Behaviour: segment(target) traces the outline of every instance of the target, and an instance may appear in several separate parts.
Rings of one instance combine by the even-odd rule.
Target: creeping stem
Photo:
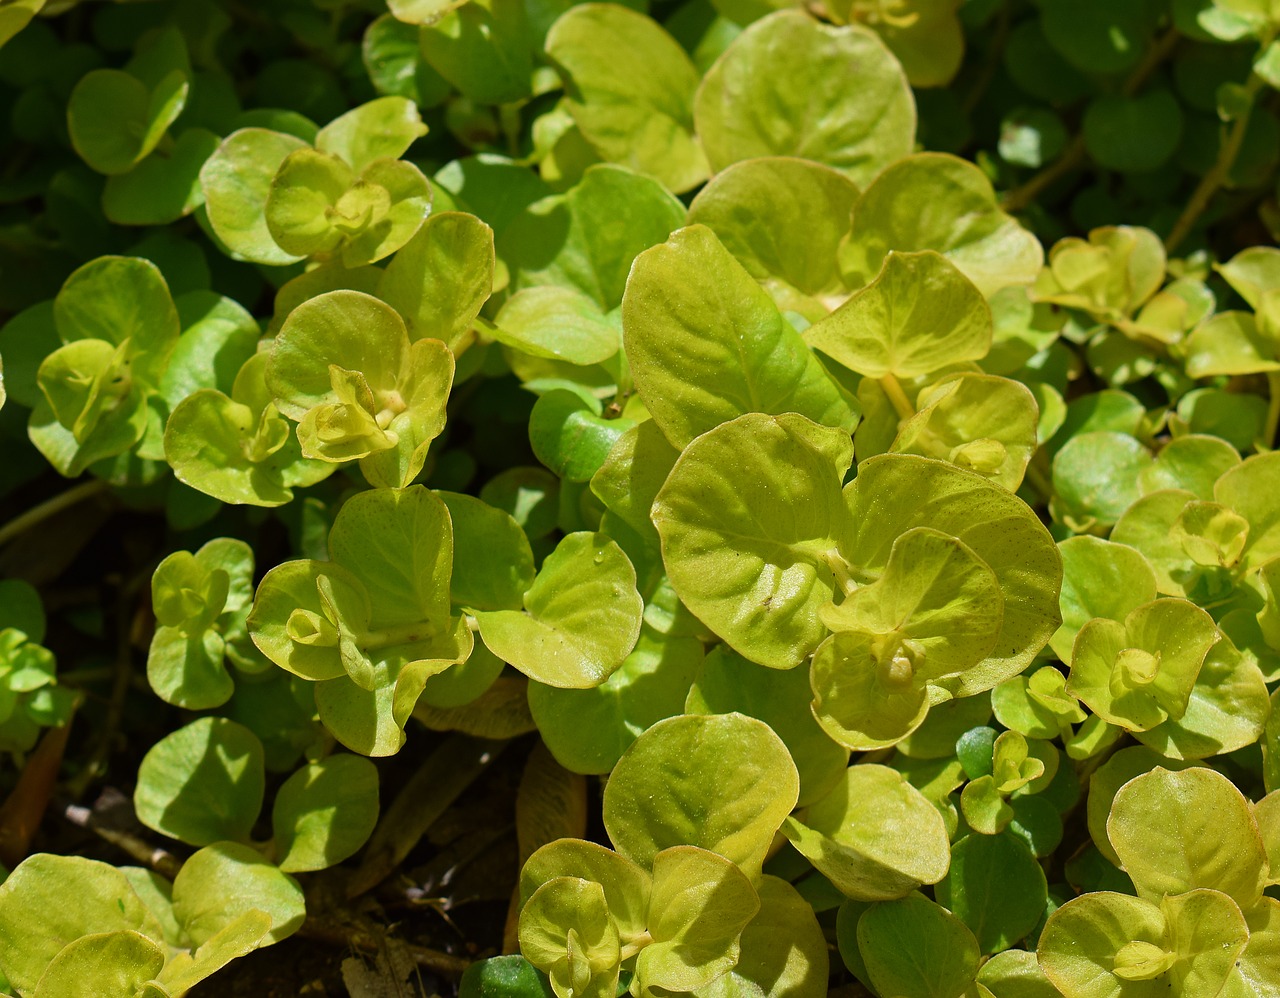
[[[1241,149],[1247,130],[1256,96],[1265,82],[1256,74],[1251,74],[1244,88],[1248,99],[1242,111],[1233,123],[1230,131],[1221,146],[1215,163],[1203,177],[1165,241],[1166,252],[1171,253],[1188,235],[1214,195],[1224,185]]]
[[[1005,194],[1001,201],[1001,207],[1009,213],[1025,209],[1048,187],[1081,165],[1086,158],[1087,149],[1082,134],[1078,134],[1056,160],[1021,186]],[[1176,28],[1172,27],[1149,49],[1146,55],[1126,80],[1120,91],[1123,96],[1133,96],[1162,62],[1171,54],[1179,41],[1180,35]]]
[[[32,527],[90,497],[108,489],[108,483],[100,479],[94,479],[75,486],[34,507],[0,527],[0,545],[4,544]]]

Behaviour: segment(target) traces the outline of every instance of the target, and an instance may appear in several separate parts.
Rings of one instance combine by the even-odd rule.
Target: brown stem
[[[22,772],[10,795],[0,807],[0,861],[10,867],[16,866],[28,853],[31,840],[44,815],[60,770],[70,730],[71,720],[62,726],[51,728],[45,732],[35,750],[27,756]]]
[[[1021,211],[1034,202],[1041,193],[1062,177],[1075,170],[1086,159],[1086,146],[1082,135],[1077,135],[1056,160],[1013,191],[1008,192],[1001,198],[1001,209],[1011,213]]]
[[[90,831],[127,854],[140,863],[169,879],[174,879],[183,863],[173,854],[162,848],[154,846],[128,831],[109,827],[99,822],[90,809],[79,805],[69,804],[64,807],[63,816],[73,824]]]
[[[297,932],[298,936],[375,954],[381,951],[382,945],[373,934],[357,926],[330,923],[320,924],[307,920]],[[428,948],[405,943],[405,949],[418,965],[450,977],[458,977],[470,966],[471,960]]]
[[[106,490],[109,486],[105,480],[94,479],[79,484],[43,502],[0,527],[0,546],[52,516],[88,498]]]

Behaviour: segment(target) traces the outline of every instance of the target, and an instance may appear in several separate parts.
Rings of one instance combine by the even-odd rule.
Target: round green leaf
[[[1280,364],[1275,343],[1260,330],[1254,315],[1240,311],[1226,311],[1215,314],[1195,328],[1179,348],[1185,360],[1187,374],[1196,378],[1257,373],[1280,370]]]
[[[218,237],[233,253],[246,260],[271,265],[282,265],[295,262],[300,258],[282,250],[271,236],[264,210],[275,174],[288,155],[308,144],[290,135],[261,128],[243,128],[229,135],[200,170],[200,179],[210,224]]]
[[[359,622],[368,628],[368,597],[358,578],[340,565],[306,560],[294,560],[277,565],[266,574],[259,584],[247,625],[253,642],[264,655],[281,668],[306,680],[319,681],[337,678],[345,674],[339,634],[330,632],[341,618],[332,604],[322,593],[335,587],[364,596],[349,616],[359,616]]]
[[[1174,533],[1174,525],[1188,504],[1197,500],[1194,493],[1181,489],[1157,491],[1138,499],[1124,513],[1111,532],[1112,540],[1139,550],[1155,572],[1157,589],[1160,593],[1177,596],[1186,595],[1188,585],[1194,585],[1196,578],[1196,565],[1182,547],[1181,538]]]
[[[629,419],[606,419],[601,416],[599,402],[593,398],[589,401],[573,391],[558,388],[538,398],[529,417],[529,438],[535,457],[563,479],[570,482],[587,482],[601,466],[618,439],[635,424]]]
[[[884,455],[861,462],[858,477],[845,488],[845,499],[853,525],[853,538],[842,551],[862,571],[875,576],[884,571],[897,538],[914,527],[924,526],[954,537],[965,544],[994,572],[1004,598],[1002,627],[994,649],[986,661],[955,679],[938,683],[958,698],[985,691],[1023,671],[1059,626],[1058,593],[1061,577],[1061,560],[1048,532],[1025,504],[1005,490],[979,476],[938,460],[906,455]]]
[[[1237,450],[1248,450],[1258,438],[1266,421],[1267,403],[1256,395],[1244,395],[1213,388],[1198,388],[1178,399],[1178,419],[1194,434],[1209,434],[1221,437]]]
[[[643,733],[621,757],[606,786],[603,805],[604,823],[612,842],[621,854],[646,867],[661,851],[673,845],[690,844],[721,854],[756,879],[772,838],[796,802],[800,782],[784,742],[763,722],[734,713],[722,715],[685,715],[660,721]]]
[[[1121,0],[1117,4],[1106,0],[1047,0],[1043,5],[1043,28],[1046,36],[1055,49],[1073,65],[1086,73],[1111,74],[1120,72],[1134,65],[1145,50],[1158,15],[1155,8],[1143,0]]]
[[[721,646],[711,651],[702,664],[685,705],[686,713],[707,714],[738,712],[764,720],[785,743],[797,768],[800,780],[799,806],[804,806],[825,795],[843,775],[850,754],[833,740],[819,725],[810,709],[812,698],[808,669],[803,664],[795,669],[782,671],[758,666]]]
[[[142,993],[139,989],[159,975],[166,961],[166,952],[163,944],[136,931],[123,930],[111,932],[82,935],[61,949],[45,970],[32,994],[34,998],[100,998],[109,994],[130,995]]]
[[[634,259],[645,250],[661,243],[685,223],[686,212],[683,204],[658,181],[615,165],[597,164],[587,169],[581,180],[563,195],[543,198],[518,215],[501,237],[502,255],[514,271],[512,279],[517,291],[549,284],[578,291],[592,300],[601,312],[611,313],[621,302]],[[618,225],[619,205],[625,205],[626,225]]]
[[[1195,493],[1201,500],[1213,499],[1213,487],[1218,478],[1240,462],[1239,452],[1227,441],[1215,436],[1189,434],[1171,440],[1158,453],[1153,464],[1142,470],[1139,477],[1144,494],[1167,489],[1183,489]]]
[[[623,329],[626,352],[638,393],[672,445],[682,448],[699,435],[742,414],[797,412],[821,424],[851,430],[856,418],[838,388],[765,292],[705,226],[690,226],[636,258],[623,303]]]
[[[1208,653],[1197,677],[1182,718],[1168,720],[1147,731],[1135,733],[1139,740],[1157,750],[1167,759],[1199,759],[1239,750],[1254,744],[1262,735],[1270,710],[1266,681],[1253,656],[1237,650],[1232,641],[1224,637]]]
[[[1083,119],[1083,134],[1086,145],[1094,159],[1104,167],[1128,173],[1150,172],[1166,162],[1176,150],[1182,135],[1182,111],[1177,99],[1165,88],[1153,88],[1138,96],[1109,95],[1098,98],[1090,104]]]
[[[809,807],[804,823],[788,816],[781,829],[792,844],[845,895],[860,900],[889,900],[905,896],[920,885],[938,883],[946,874],[951,857],[945,823],[937,808],[896,771],[881,765],[861,764],[846,769],[845,779],[829,794]]]
[[[634,648],[639,635],[643,602],[636,588],[635,570],[621,548],[605,535],[582,532],[567,535],[547,559],[523,599],[525,612],[509,610],[475,612],[483,642],[497,655],[536,681],[563,688],[585,689],[602,684]]]
[[[262,745],[250,730],[226,718],[203,717],[163,738],[150,749],[140,765],[134,803],[139,820],[149,828],[199,847],[222,839],[247,840],[261,808],[266,784]]]
[[[416,166],[411,163],[381,158],[369,164],[336,207],[343,215],[349,210],[345,202],[350,198],[356,202],[351,207],[364,223],[344,241],[341,251],[342,263],[348,268],[357,268],[381,260],[402,247],[415,235],[428,215],[431,203],[431,189],[428,180]],[[369,213],[366,221],[364,213],[367,207]]]
[[[500,342],[533,356],[560,360],[584,366],[603,362],[616,354],[620,347],[619,331],[615,323],[605,316],[591,299],[573,289],[550,285],[525,288],[507,300],[495,319],[494,337]]]
[[[839,744],[854,750],[870,751],[895,745],[915,731],[924,721],[930,707],[927,689],[923,683],[904,688],[887,684],[877,658],[874,637],[866,632],[852,631],[832,635],[818,647],[814,654],[811,670],[814,715],[825,732]]]
[[[519,940],[522,953],[536,967],[548,974],[557,995],[578,998],[610,998],[616,991],[620,958],[618,930],[610,914],[603,887],[599,883],[576,877],[562,876],[544,883],[523,906],[519,920]]]
[[[94,169],[105,174],[124,174],[152,151],[185,106],[190,85],[186,73],[176,69],[162,77],[153,89],[128,72],[112,69],[95,69],[83,76],[71,94],[67,109],[67,125],[75,151]]]
[[[362,374],[372,391],[388,392],[397,386],[409,340],[403,322],[395,311],[373,296],[354,291],[341,290],[318,295],[292,310],[273,343],[265,377],[282,413],[300,422],[313,407],[337,400],[329,364]]]
[[[336,156],[308,148],[301,148],[291,153],[284,159],[272,180],[264,210],[268,228],[272,238],[282,250],[300,257],[332,251],[339,243],[345,234],[334,222],[339,221],[355,226],[359,218],[371,219],[376,210],[372,188],[365,187],[344,198],[355,181],[355,175],[350,166]],[[367,203],[359,196],[368,193]]]
[[[591,479],[591,489],[612,514],[624,521],[626,525],[652,541],[657,542],[656,529],[651,518],[652,505],[679,456],[679,451],[672,447],[655,421],[649,419],[626,431],[615,443],[606,459]]]
[[[68,344],[81,340],[97,340],[118,346],[128,343],[131,377],[146,388],[156,388],[179,337],[179,316],[160,268],[147,260],[135,257],[102,256],[80,267],[67,278],[54,302],[54,317],[60,337]]]
[[[937,898],[972,930],[983,953],[990,954],[1009,948],[1033,930],[1043,914],[1047,893],[1045,874],[1023,840],[1007,832],[995,835],[969,834],[952,847],[950,871],[937,887]]]
[[[1054,515],[1072,529],[1082,532],[1116,523],[1125,512],[1141,496],[1137,476],[1153,462],[1150,452],[1134,437],[1121,433],[1101,431],[1076,434],[1054,455],[1052,470],[1055,493]]]
[[[1079,630],[1092,619],[1099,617],[1122,622],[1129,612],[1156,598],[1156,575],[1141,553],[1130,547],[1090,536],[1071,537],[1059,544],[1064,570],[1060,601],[1063,622],[1050,643],[1055,654],[1064,662],[1070,662],[1072,645]]]
[[[964,374],[936,384],[918,396],[919,412],[901,426],[890,452],[913,453],[946,460],[982,475],[1014,492],[1021,483],[1025,469],[1038,445],[1039,408],[1034,393],[1021,383],[994,375]]]
[[[683,844],[659,852],[653,859],[653,886],[648,923],[653,941],[643,948],[637,957],[635,978],[641,989],[661,988],[665,991],[688,992],[703,987],[730,970],[739,961],[739,935],[759,910],[760,902],[750,880],[733,862],[707,850]]]
[[[956,538],[927,527],[915,527],[895,540],[882,574],[875,581],[858,586],[839,606],[824,609],[823,620],[834,631],[859,631],[889,639],[881,658],[894,658],[893,675],[881,677],[892,686],[933,684],[958,677],[991,655],[1002,627],[1003,598],[996,574],[973,550]]]
[[[320,682],[315,686],[315,701],[320,720],[343,745],[363,755],[380,757],[395,754],[405,743],[404,727],[428,680],[470,656],[473,638],[460,617],[454,631],[432,642],[375,662],[368,663],[367,685],[357,684],[349,674]]]
[[[253,315],[235,300],[209,291],[193,291],[179,296],[175,302],[183,329],[159,384],[160,393],[171,410],[193,392],[203,389],[216,389],[226,393],[235,393],[235,384],[246,364],[255,357],[262,331]]]
[[[979,970],[978,979],[991,993],[996,998],[1060,998],[1060,993],[1049,981],[1040,967],[1034,951],[1012,949],[997,953],[986,961]]]
[[[361,48],[363,65],[377,93],[404,97],[425,108],[441,103],[450,89],[448,84],[424,62],[419,44],[419,30],[388,13],[376,18],[365,30]]]
[[[19,994],[33,994],[42,974],[67,943],[92,933],[136,932],[160,945],[165,938],[160,924],[134,891],[124,873],[104,863],[79,857],[36,853],[22,861],[0,885],[0,971]]]
[[[583,840],[562,838],[541,847],[529,857],[521,871],[519,885],[519,901],[523,907],[542,885],[558,877],[573,876],[598,884],[603,888],[610,917],[617,927],[620,938],[625,944],[635,942],[646,934],[653,881],[648,871],[615,852],[596,843]]]
[[[762,156],[797,156],[835,167],[860,185],[869,182],[882,168],[912,151],[916,120],[914,101],[901,67],[874,32],[860,26],[830,26],[795,11],[781,11],[755,22],[738,36],[707,73],[696,95],[695,112],[698,133],[716,173],[735,162]],[[850,86],[860,95],[856,101],[848,100]]]
[[[1165,922],[1159,907],[1148,901],[1116,893],[1102,891],[1087,893],[1066,903],[1049,917],[1039,940],[1038,957],[1043,973],[1064,996],[1085,995],[1101,998],[1155,997],[1161,990],[1168,994],[1171,986],[1169,980],[1129,981],[1115,976],[1116,956],[1123,947],[1136,943],[1149,945],[1156,952],[1165,953]]]
[[[958,998],[972,986],[978,969],[979,953],[977,942],[965,924],[943,908],[919,894],[911,894],[901,899],[876,903],[863,914],[857,925],[858,946],[871,981],[880,993],[911,998]]]
[[[756,886],[761,910],[742,932],[739,939],[740,955],[732,970],[697,991],[701,998],[731,998],[739,994],[767,993],[780,998],[820,998],[827,993],[829,962],[826,941],[810,904],[786,880],[765,875]]]
[[[157,628],[148,651],[147,668],[148,683],[162,700],[188,709],[201,710],[219,706],[227,701],[234,691],[234,683],[224,665],[224,642],[222,636],[209,630],[188,634],[176,627],[161,626]]]
[[[248,846],[233,842],[218,842],[198,851],[185,862],[174,881],[173,890],[174,912],[186,935],[194,946],[200,947],[249,911],[265,912],[272,919],[264,945],[280,941],[297,931],[306,916],[303,893],[297,882]]]
[[[877,275],[888,251],[911,252],[933,250],[947,257],[986,297],[1009,284],[1030,284],[1039,273],[1045,257],[1039,240],[999,208],[991,183],[977,166],[952,156],[932,152],[907,156],[884,169],[864,191],[855,208],[853,230],[841,254],[841,269],[850,286],[863,287]]]
[[[380,489],[359,493],[342,507],[329,535],[329,549],[332,560],[356,575],[371,600],[370,627],[377,629],[429,620],[441,626],[450,616],[449,583],[453,558],[451,522],[447,506],[440,497],[419,485],[403,490]]]
[[[1280,508],[1269,499],[1280,486],[1280,453],[1273,452],[1256,455],[1235,466],[1222,475],[1214,486],[1214,499],[1248,521],[1249,529],[1242,556],[1243,567],[1247,570],[1258,567],[1280,556]]]
[[[409,329],[411,340],[429,337],[441,340],[453,349],[468,332],[493,288],[495,258],[493,229],[475,216],[461,212],[441,211],[432,213],[414,236],[396,252],[377,283],[377,296],[400,312]]]
[[[485,610],[518,609],[522,604],[522,597],[534,581],[533,557],[526,534],[509,514],[471,496],[450,492],[438,492],[438,496],[448,508],[453,532],[453,564],[450,585],[452,603]]]
[[[1117,792],[1107,823],[1107,836],[1141,896],[1152,900],[1202,887],[1225,892],[1246,911],[1258,903],[1269,869],[1267,857],[1249,802],[1227,778],[1210,769],[1196,767],[1177,772],[1157,769],[1131,780]]]
[[[546,977],[524,955],[514,954],[493,957],[475,962],[469,965],[459,982],[458,989],[459,998],[556,998]]]
[[[992,315],[980,291],[952,263],[934,251],[915,253],[889,252],[876,279],[829,316],[806,331],[805,341],[845,366],[867,377],[882,378],[889,374],[904,378],[917,378],[951,364],[982,358],[991,347]]]
[[[849,231],[859,190],[842,172],[804,158],[778,156],[740,161],[717,173],[699,193],[689,208],[689,224],[702,224],[711,229],[729,252],[759,281],[779,280],[809,296],[838,295],[845,289],[837,265],[837,247]]]
[[[676,194],[702,183],[708,173],[707,159],[694,133],[693,102],[699,76],[688,56],[668,33],[645,15],[614,4],[585,4],[572,7],[556,21],[546,39],[546,53],[566,82],[567,106],[584,137],[604,159],[655,177]]]
[[[170,414],[164,437],[165,455],[179,481],[225,502],[278,507],[293,498],[291,486],[310,485],[337,470],[331,463],[304,459],[289,425],[271,403],[256,413],[253,408],[210,388],[190,393]],[[262,363],[258,361],[253,377],[261,383]]]
[[[1066,994],[1155,996],[1161,994],[1218,994],[1232,974],[1249,935],[1243,914],[1229,896],[1213,890],[1202,889],[1164,898],[1158,908],[1152,902],[1106,892],[1090,893],[1063,906],[1047,922],[1040,944],[1040,960],[1047,977]]]
[[[1255,246],[1243,250],[1223,264],[1214,267],[1245,300],[1251,308],[1258,309],[1266,292],[1280,288],[1280,252],[1275,247]]]
[[[818,614],[836,586],[830,563],[846,530],[839,496],[840,478],[852,459],[849,436],[791,414],[773,417],[753,412],[702,435],[685,449],[654,503],[653,520],[662,539],[663,558],[674,589],[691,611],[747,659],[775,668],[792,668],[827,634]]]
[[[1169,718],[1176,720],[1184,715],[1190,694],[1208,651],[1221,636],[1211,617],[1200,608],[1183,599],[1161,599],[1134,608],[1121,623],[1096,617],[1081,629],[1073,646],[1067,691],[1080,699],[1106,721],[1136,731],[1149,730]]]
[[[399,159],[413,142],[427,132],[414,102],[404,97],[388,96],[375,99],[352,109],[334,120],[320,130],[316,137],[315,146],[318,151],[340,157],[353,171],[362,172],[377,159]]]
[[[359,756],[340,754],[300,768],[280,787],[273,809],[272,820],[281,871],[289,873],[322,869],[335,865],[358,851],[371,834],[378,819],[379,806],[378,774],[374,764]]]
[[[468,99],[481,104],[500,104],[521,101],[530,96],[533,52],[535,47],[525,7],[519,0],[475,0],[467,4],[436,3],[429,15],[410,18],[422,26],[418,42],[429,65]],[[397,2],[400,8],[424,5]]]

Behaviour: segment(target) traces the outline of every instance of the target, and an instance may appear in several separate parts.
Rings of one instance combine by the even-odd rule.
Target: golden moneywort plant
[[[254,8],[212,0],[109,4],[0,0],[0,468],[0,572],[0,599],[0,790],[0,978],[0,992],[20,998],[177,998],[258,947],[312,937],[370,946],[368,891],[422,901],[415,877],[469,812],[451,804],[510,741],[520,762],[505,931],[469,945],[461,995],[816,998],[832,987],[887,998],[1264,998],[1280,983],[1280,721],[1272,715],[1280,673],[1280,296],[1276,194],[1279,7],[1263,0],[881,0],[849,3],[279,0]],[[33,832],[60,763],[62,812],[105,843],[64,848],[52,814]],[[136,821],[123,833],[88,806],[100,781],[126,789]],[[456,977],[462,958],[418,945],[413,959]]]

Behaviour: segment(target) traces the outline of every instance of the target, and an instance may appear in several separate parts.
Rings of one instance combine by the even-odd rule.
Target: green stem
[[[637,954],[646,946],[653,941],[650,933],[646,931],[640,936],[621,947],[619,959],[622,961],[629,959]]]
[[[887,373],[879,379],[880,385],[903,421],[909,419],[916,414],[916,410],[896,377],[892,373]]]
[[[1007,212],[1017,212],[1023,210],[1036,200],[1039,195],[1059,179],[1077,168],[1086,158],[1086,146],[1082,135],[1077,135],[1056,160],[1019,187],[1005,194],[1001,200],[1001,208]]]
[[[1244,88],[1250,99],[1248,105],[1232,125],[1231,129],[1221,147],[1216,162],[1202,178],[1164,243],[1166,252],[1171,254],[1190,233],[1213,197],[1226,182],[1231,169],[1234,165],[1245,137],[1255,97],[1264,84],[1262,78],[1252,73]]]
[[[358,635],[358,643],[362,649],[367,651],[415,643],[431,639],[438,634],[438,629],[427,620],[412,623],[393,626],[364,632]]]
[[[840,587],[845,597],[850,596],[858,587],[858,583],[853,577],[851,567],[839,553],[833,548],[825,553],[824,559]]]
[[[77,504],[87,498],[107,490],[109,486],[105,480],[95,479],[77,485],[38,505],[0,527],[0,546],[49,518]]]

